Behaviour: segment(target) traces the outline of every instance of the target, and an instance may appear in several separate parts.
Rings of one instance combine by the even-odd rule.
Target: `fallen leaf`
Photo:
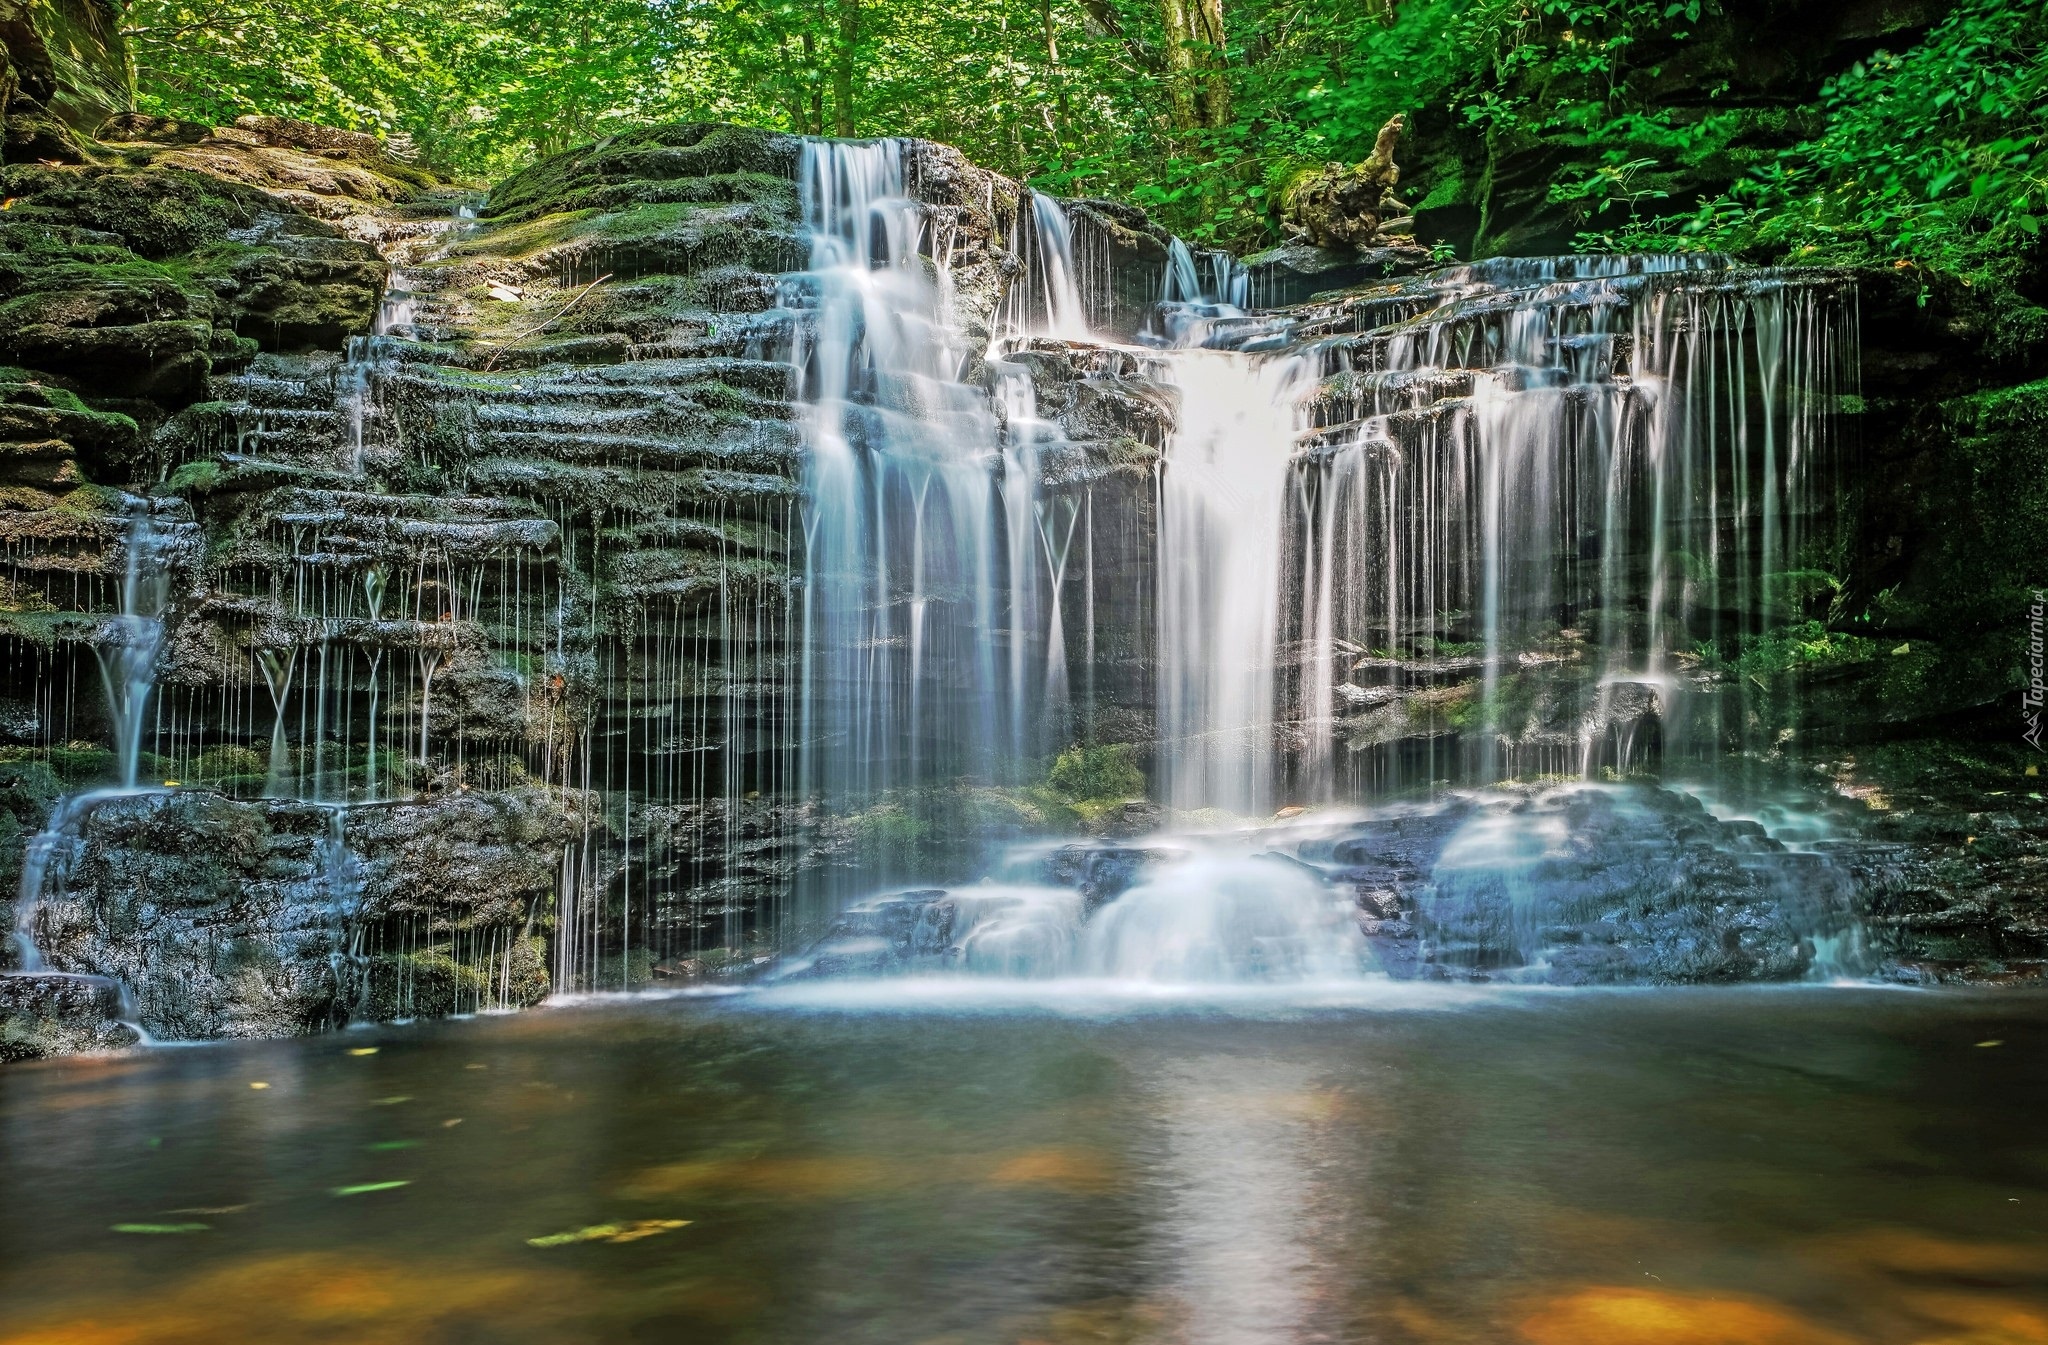
[[[359,1048],[350,1048],[347,1052],[348,1055],[357,1057],[377,1054],[380,1048],[376,1047],[363,1047]]]
[[[371,1100],[371,1105],[384,1106],[401,1104],[412,1100],[411,1095],[399,1095]]]
[[[528,1245],[545,1248],[590,1242],[625,1243],[668,1232],[689,1225],[690,1220],[640,1220],[594,1225],[562,1233],[527,1239]]]
[[[412,1183],[408,1180],[393,1180],[389,1181],[376,1182],[333,1188],[332,1194],[339,1197],[384,1191],[407,1186]]]

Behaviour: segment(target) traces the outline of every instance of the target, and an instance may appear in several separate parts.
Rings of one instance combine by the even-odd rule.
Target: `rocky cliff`
[[[269,119],[210,129],[129,115],[106,124],[87,164],[7,167],[1,427],[10,471],[5,649],[10,878],[34,868],[21,932],[56,969],[117,980],[141,1029],[171,1037],[280,1033],[376,1016],[531,1002],[554,985],[620,988],[758,957],[791,883],[891,844],[889,818],[825,818],[790,792],[801,451],[790,354],[804,306],[783,277],[802,268],[793,137],[723,126],[655,127],[543,162],[481,199],[392,158],[373,139]],[[1018,355],[1066,448],[1045,467],[1055,488],[1123,481],[1135,508],[1169,421],[1125,358],[1046,344]],[[911,146],[911,183],[949,268],[954,322],[985,345],[1016,274],[1019,189],[940,146]],[[117,777],[119,728],[97,688],[134,629],[130,560],[168,572],[135,787],[49,817],[58,797]],[[1139,215],[1096,235],[1101,266],[1136,267],[1150,284],[1165,244]]]
[[[544,161],[482,197],[398,160],[371,138],[261,118],[218,129],[119,115],[73,163],[0,167],[0,451],[6,566],[0,598],[0,842],[21,933],[49,966],[7,979],[5,1055],[121,1041],[129,1028],[176,1038],[310,1031],[352,1020],[532,1004],[549,992],[740,972],[814,928],[791,895],[852,870],[966,879],[1008,841],[1069,828],[1134,833],[1159,819],[1124,786],[1064,785],[1096,768],[1085,753],[831,812],[801,787],[805,412],[795,399],[814,304],[803,288],[795,138],[715,124],[645,128]],[[1685,668],[1702,687],[1763,688],[1705,741],[1869,811],[1895,844],[1876,861],[1856,850],[1859,900],[1884,930],[1891,964],[1930,978],[2028,973],[2045,956],[2036,870],[2048,824],[2010,744],[1970,755],[1968,789],[1936,788],[1923,751],[1871,740],[1946,732],[1941,714],[1984,704],[1934,654],[1865,638],[1858,644],[1715,651]],[[1035,497],[1079,528],[1062,600],[1091,623],[1064,653],[1084,711],[1057,732],[1149,765],[1155,741],[1158,464],[1180,410],[1144,353],[1118,343],[1035,337],[958,371],[971,386],[1023,379],[1044,438]],[[1878,585],[1931,606],[1981,552],[2017,583],[2025,540],[1977,510],[1968,529],[1934,521],[1994,485],[1947,470],[1958,451],[2024,466],[2034,393],[1985,395],[1969,373],[1903,374],[1971,321],[1914,305],[1878,330],[1860,414],[1873,463],[1826,503],[1855,511],[1834,585]],[[1562,602],[1539,611],[1512,677],[1483,696],[1470,610],[1372,647],[1340,640],[1335,712],[1281,724],[1283,757],[1335,729],[1349,785],[1398,778],[1426,790],[1473,769],[1489,734],[1541,764],[1577,742],[1599,671],[1571,641],[1578,613]],[[1585,977],[1803,975],[1814,955],[1774,922],[1802,864],[1665,798],[1615,833],[1697,869],[1719,915],[1600,861],[1557,903],[1602,951]],[[1499,308],[1445,300],[1445,280],[1366,284],[1311,300],[1314,269],[1287,265],[1292,331],[1324,360],[1302,479],[1326,470],[1329,442],[1377,416],[1372,380],[1426,331],[1483,354]],[[925,257],[946,257],[948,320],[983,351],[1031,285],[1032,213],[1020,187],[940,146],[910,143],[905,160]],[[1130,207],[1085,201],[1069,211],[1093,327],[1136,332],[1175,260],[1170,239]],[[1406,878],[1358,878],[1362,917],[1404,966],[1403,938],[1428,927],[1464,974],[1490,966],[1482,910]],[[1604,768],[1656,766],[1657,705],[1600,694]],[[1469,402],[1471,368],[1401,389],[1389,450]],[[1829,292],[1896,306],[1901,292],[1875,277],[1832,277]],[[119,692],[145,629],[153,682],[141,702]],[[169,576],[159,600],[138,599],[136,567]],[[1418,266],[1411,250],[1371,262],[1374,274]],[[1716,837],[1746,857],[1714,868]]]

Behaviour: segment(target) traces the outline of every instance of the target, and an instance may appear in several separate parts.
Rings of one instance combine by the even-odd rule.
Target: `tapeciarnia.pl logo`
[[[2027,652],[2029,671],[2029,683],[2023,694],[2024,740],[2038,750],[2043,750],[2043,706],[2048,694],[2048,641],[2044,641],[2044,624],[2048,624],[2048,590],[2035,590],[2030,610]]]

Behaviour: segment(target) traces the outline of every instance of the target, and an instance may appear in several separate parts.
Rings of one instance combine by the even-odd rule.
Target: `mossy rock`
[[[18,200],[8,213],[12,224],[55,224],[93,230],[143,258],[160,261],[188,254],[205,245],[226,240],[233,230],[249,228],[264,214],[283,214],[281,205],[257,189],[166,167],[57,169],[38,165],[15,165],[0,170],[0,188]]]
[[[550,989],[543,939],[523,935],[512,940],[509,953],[483,963],[458,960],[445,945],[404,953],[377,954],[370,962],[362,1013],[377,1021],[421,1017],[439,1017],[497,1007],[531,1007],[545,999]]]
[[[244,365],[258,349],[332,349],[373,324],[388,270],[377,252],[253,186],[152,163],[142,167],[72,169],[35,165],[0,168],[0,191],[15,198],[0,227],[0,361],[77,380],[99,399],[136,399],[171,411],[202,398],[216,368]],[[80,446],[106,457],[122,458],[133,445]],[[101,440],[118,427],[101,423]]]
[[[639,128],[547,158],[503,183],[492,194],[487,215],[498,220],[530,220],[546,214],[594,207],[610,209],[631,203],[677,202],[765,204],[794,217],[794,182],[801,140],[783,133],[717,123],[690,123]]]

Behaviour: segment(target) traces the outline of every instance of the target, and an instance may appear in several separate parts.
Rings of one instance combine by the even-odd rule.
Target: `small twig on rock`
[[[550,318],[535,326],[502,339],[481,372],[491,372],[499,358],[510,344],[542,332],[559,321],[598,285],[611,278],[611,273],[606,273],[591,282]]]

